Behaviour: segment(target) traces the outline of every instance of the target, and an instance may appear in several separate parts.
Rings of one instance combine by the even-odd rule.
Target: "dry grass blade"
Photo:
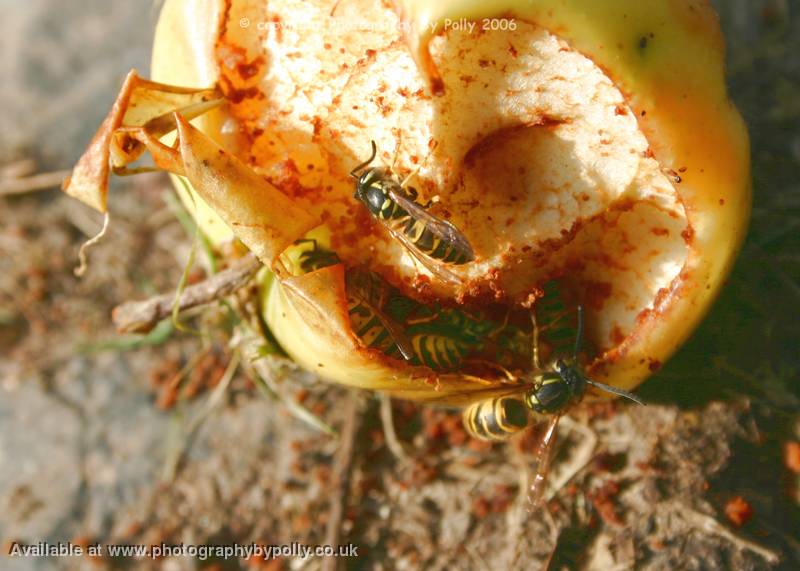
[[[181,440],[172,439],[164,469],[163,478],[164,482],[170,482],[174,479],[183,458],[196,432],[207,418],[221,402],[240,364],[239,354],[235,352],[230,361],[219,382],[198,413],[190,419],[185,429],[180,432]]]
[[[100,242],[106,234],[108,230],[110,222],[110,215],[107,211],[104,216],[102,229],[97,234],[82,244],[78,252],[79,262],[79,266],[74,271],[74,275],[78,277],[82,277],[88,269],[88,260],[87,253],[88,249]]]
[[[291,414],[315,430],[334,437],[338,436],[336,430],[310,411],[301,405],[292,398],[283,394],[274,377],[275,372],[267,357],[261,357],[251,363],[255,375],[256,385],[260,392],[270,399],[277,401],[286,406]]]

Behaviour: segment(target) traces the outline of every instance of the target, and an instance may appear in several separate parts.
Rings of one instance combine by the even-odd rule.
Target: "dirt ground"
[[[54,190],[0,197],[0,546],[5,554],[14,543],[133,544],[324,544],[330,517],[338,521],[339,542],[356,544],[359,557],[338,559],[338,568],[411,569],[728,569],[800,569],[800,324],[796,317],[800,291],[800,8],[798,0],[717,0],[729,48],[729,87],[751,131],[754,174],[754,212],[747,243],[720,299],[689,343],[639,390],[647,408],[620,404],[583,406],[560,424],[559,448],[549,480],[554,488],[548,507],[527,514],[524,493],[537,437],[535,433],[511,445],[489,445],[468,438],[457,413],[396,401],[391,405],[402,457],[387,444],[378,397],[323,384],[283,363],[276,364],[273,388],[261,387],[245,369],[230,377],[230,311],[223,305],[209,308],[193,320],[206,334],[176,331],[167,323],[144,338],[116,334],[109,315],[114,305],[175,289],[192,248],[191,230],[181,224],[166,177],[150,175],[114,181],[110,234],[91,251],[91,268],[82,280],[73,276],[79,245],[99,230],[100,217]],[[133,65],[145,71],[157,8],[149,3],[26,1],[0,0],[0,176],[10,176],[9,168],[49,172],[70,167],[101,120],[125,72]],[[320,569],[331,563],[323,559],[231,560],[111,558],[0,558],[1,569]],[[298,417],[298,404],[338,431],[335,437]],[[353,448],[343,471],[339,464],[348,429],[354,431]],[[330,509],[342,491],[346,496],[340,521]]]

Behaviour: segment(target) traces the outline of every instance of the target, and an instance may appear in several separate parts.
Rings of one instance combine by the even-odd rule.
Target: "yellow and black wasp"
[[[412,187],[405,187],[413,173],[400,182],[389,168],[383,167],[367,168],[377,155],[376,142],[371,141],[371,155],[369,159],[355,167],[350,174],[356,181],[354,197],[366,206],[371,215],[383,223],[395,238],[399,240],[410,254],[435,275],[447,281],[459,281],[455,275],[442,268],[441,264],[459,265],[473,261],[475,257],[472,247],[464,235],[452,224],[427,212],[430,204],[422,205],[417,202],[417,191]]]
[[[305,244],[311,244],[311,248],[303,250],[298,257],[298,265],[303,273],[309,273],[323,268],[341,263],[340,259],[334,251],[319,246],[317,240],[312,238],[297,239],[294,243],[295,247]]]
[[[535,312],[530,313],[533,325],[532,336],[532,370],[527,374],[516,377],[500,367],[511,382],[519,386],[506,395],[474,403],[464,410],[463,419],[465,427],[470,434],[480,439],[496,441],[503,440],[529,427],[531,418],[530,412],[550,417],[537,453],[538,469],[529,494],[529,501],[535,505],[541,500],[559,419],[570,407],[580,401],[589,386],[624,397],[640,404],[645,404],[630,392],[592,380],[583,373],[578,360],[578,356],[583,336],[583,306],[577,305],[577,329],[572,355],[566,358],[557,357],[543,367],[540,361],[539,329]]]

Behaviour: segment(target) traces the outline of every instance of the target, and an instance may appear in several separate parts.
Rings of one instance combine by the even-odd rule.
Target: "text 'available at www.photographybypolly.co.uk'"
[[[192,557],[200,560],[236,558],[246,560],[253,558],[267,560],[283,557],[307,558],[314,557],[358,557],[358,546],[350,544],[336,546],[326,545],[308,545],[297,542],[280,545],[268,545],[255,543],[243,544],[205,545],[180,544],[104,544],[98,543],[85,545],[68,542],[25,544],[11,541],[6,556],[15,557],[118,557],[140,559],[156,559],[172,557]]]

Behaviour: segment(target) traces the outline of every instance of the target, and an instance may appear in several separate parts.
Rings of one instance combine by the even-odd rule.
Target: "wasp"
[[[384,309],[390,295],[390,287],[377,275],[369,271],[356,269],[347,273],[346,280],[348,303],[348,308],[352,329],[367,347],[377,348],[390,356],[397,349],[405,360],[413,360],[415,356],[414,346],[408,338],[404,330]]]
[[[473,261],[475,256],[469,241],[454,225],[433,215],[427,210],[431,204],[421,205],[416,200],[418,196],[416,189],[405,186],[413,173],[400,182],[390,168],[380,167],[367,168],[377,156],[377,144],[371,140],[371,154],[369,159],[355,167],[349,174],[356,180],[354,197],[366,206],[371,215],[384,224],[390,232],[412,256],[436,276],[446,281],[461,281],[441,265],[460,265]]]
[[[298,264],[303,273],[309,273],[323,268],[341,263],[341,261],[337,254],[333,251],[319,246],[316,239],[311,238],[297,239],[294,243],[295,247],[304,244],[311,244],[311,248],[303,250],[298,257]]]
[[[577,358],[583,338],[583,306],[577,305],[577,331],[572,355],[566,358],[558,357],[544,367],[540,362],[539,329],[535,312],[530,313],[533,325],[532,340],[532,371],[525,375],[517,377],[498,366],[511,382],[518,385],[506,395],[476,402],[466,408],[463,414],[463,422],[467,431],[476,438],[495,441],[505,440],[528,427],[530,423],[530,412],[550,417],[537,452],[538,464],[537,472],[529,493],[529,502],[536,506],[542,498],[552,450],[560,417],[573,405],[580,401],[589,386],[624,397],[640,404],[645,404],[632,393],[589,379],[581,369]]]

